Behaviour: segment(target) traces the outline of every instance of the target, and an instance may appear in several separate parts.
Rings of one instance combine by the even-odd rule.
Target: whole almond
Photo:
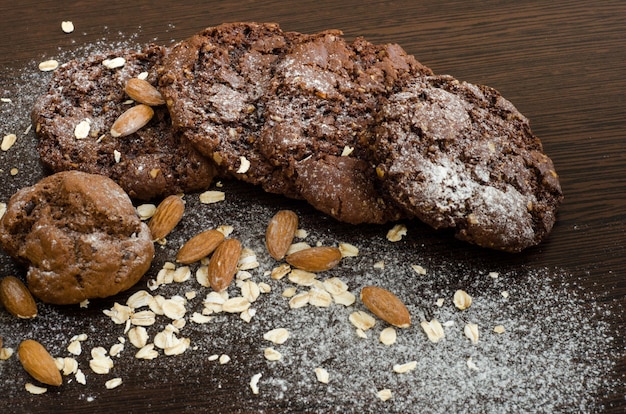
[[[292,242],[298,226],[298,217],[292,210],[281,210],[276,213],[269,222],[266,232],[266,246],[270,255],[277,260],[282,260]]]
[[[18,356],[21,363],[24,368],[33,378],[42,383],[54,386],[60,386],[62,382],[61,374],[55,363],[54,359],[40,343],[31,339],[22,341],[18,348]]]
[[[137,78],[130,78],[125,85],[125,91],[128,96],[135,101],[150,106],[157,106],[165,104],[165,102],[159,91],[146,80]]]
[[[296,268],[310,272],[318,272],[331,269],[337,265],[341,259],[341,252],[337,247],[322,246],[318,246],[297,251],[286,256],[285,260],[292,266]]]
[[[113,124],[110,131],[111,135],[116,138],[119,137],[123,137],[131,134],[137,131],[147,124],[151,120],[154,115],[154,111],[150,106],[143,104],[138,104],[127,110],[119,116]]]
[[[235,274],[242,248],[240,242],[236,239],[226,239],[216,248],[209,262],[207,269],[209,283],[213,290],[219,292],[225,290],[231,282]]]
[[[19,318],[26,319],[34,318],[37,314],[37,306],[35,301],[29,290],[27,288],[19,279],[13,276],[7,276],[0,281],[0,301],[4,306],[8,312]]]
[[[402,301],[395,295],[389,291],[379,287],[373,286],[366,286],[361,291],[361,300],[368,309],[377,316],[390,324],[400,328],[407,328],[411,325],[410,316],[408,310]]]
[[[181,197],[174,195],[170,195],[163,200],[158,206],[154,214],[149,221],[148,226],[151,232],[153,240],[160,240],[169,234],[180,221],[184,212],[184,202]]]
[[[201,232],[186,242],[179,250],[176,257],[176,261],[183,264],[189,264],[197,261],[207,256],[214,251],[217,247],[224,239],[224,234],[217,230],[212,229]]]

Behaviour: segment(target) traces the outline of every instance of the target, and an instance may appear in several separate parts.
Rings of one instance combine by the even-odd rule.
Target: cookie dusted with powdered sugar
[[[204,157],[181,135],[172,131],[170,117],[165,105],[152,107],[154,114],[148,124],[127,136],[113,137],[110,131],[116,119],[135,104],[124,91],[128,80],[144,76],[149,84],[156,84],[156,66],[166,54],[166,48],[150,44],[140,51],[126,49],[94,54],[83,60],[73,60],[62,65],[54,72],[46,93],[37,100],[31,114],[38,138],[38,149],[42,163],[54,172],[70,170],[76,170],[108,176],[118,183],[133,198],[148,200],[172,194],[205,189],[209,186],[215,173],[212,163]]]
[[[449,76],[414,77],[396,93],[390,96],[380,113],[375,155],[379,164],[377,170],[387,194],[408,211],[436,229],[452,228],[458,238],[485,247],[514,252],[535,245],[545,238],[554,225],[557,209],[562,199],[562,191],[552,161],[544,154],[540,140],[532,133],[527,119],[508,101],[492,88],[461,82]]]

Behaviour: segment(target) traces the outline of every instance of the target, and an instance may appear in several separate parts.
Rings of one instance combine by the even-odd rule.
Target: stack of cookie
[[[523,115],[493,89],[434,74],[396,44],[376,45],[361,38],[349,43],[335,30],[310,35],[283,31],[276,24],[232,23],[209,28],[169,48],[150,45],[141,51],[120,50],[67,63],[55,71],[47,94],[36,102],[32,115],[38,136],[41,161],[53,171],[74,169],[111,176],[135,199],[153,199],[173,193],[206,189],[215,175],[259,185],[266,191],[305,200],[317,209],[341,221],[352,223],[378,223],[416,217],[436,228],[453,228],[459,238],[481,246],[516,252],[540,242],[551,230],[562,195],[555,169]],[[140,77],[164,98],[151,103],[132,96],[129,80]],[[123,134],[112,126],[131,107],[131,128]],[[120,66],[107,64],[117,59],[124,58]],[[143,123],[136,114],[149,114]]]

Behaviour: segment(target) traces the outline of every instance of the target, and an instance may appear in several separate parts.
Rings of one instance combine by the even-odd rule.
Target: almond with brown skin
[[[37,316],[37,306],[35,301],[29,290],[27,288],[19,279],[13,276],[7,276],[0,281],[0,301],[8,312],[19,318],[26,319],[30,319]]]
[[[189,264],[197,261],[207,256],[213,252],[224,239],[224,234],[217,230],[212,229],[201,232],[186,242],[179,250],[176,257],[176,261],[183,264]]]
[[[235,274],[242,248],[241,243],[236,239],[226,239],[217,247],[210,260],[207,269],[209,282],[211,287],[218,292],[225,290],[231,282]]]
[[[154,115],[154,111],[150,106],[143,104],[138,104],[127,110],[119,116],[113,124],[110,131],[111,136],[115,138],[120,137],[124,137],[137,131],[147,124],[151,120]]]
[[[341,252],[338,248],[327,246],[317,246],[292,253],[286,256],[285,260],[292,266],[296,268],[310,272],[316,272],[325,271],[333,268],[338,264],[342,257]]]
[[[156,106],[163,105],[166,103],[158,90],[146,80],[137,78],[130,78],[125,85],[125,91],[128,96],[135,101],[150,106]]]
[[[408,310],[402,301],[395,295],[389,291],[379,287],[373,286],[366,286],[361,291],[361,300],[368,309],[377,316],[390,324],[400,328],[406,328],[410,326],[411,322]]]
[[[153,240],[160,240],[169,234],[180,221],[184,212],[184,202],[180,196],[172,195],[165,198],[158,206],[154,214],[149,221],[148,226],[151,232]]]
[[[42,383],[54,386],[60,386],[62,382],[61,374],[55,363],[54,359],[40,343],[32,339],[28,339],[20,343],[18,350],[18,356],[21,363],[24,368],[33,378]]]
[[[282,260],[292,242],[298,226],[298,217],[292,210],[281,210],[276,213],[269,223],[266,232],[266,246],[271,256],[277,260]]]

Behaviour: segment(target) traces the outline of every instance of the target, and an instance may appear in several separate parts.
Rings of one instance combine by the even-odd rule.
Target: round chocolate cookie
[[[165,105],[153,107],[154,116],[146,126],[127,136],[113,137],[110,133],[110,129],[117,118],[134,104],[125,93],[125,86],[129,79],[144,75],[149,83],[156,84],[156,66],[164,57],[166,49],[150,44],[143,51],[119,50],[89,56],[85,61],[73,60],[61,66],[54,72],[47,93],[37,100],[32,111],[32,118],[39,139],[38,150],[43,164],[55,172],[70,170],[76,170],[108,176],[121,185],[132,198],[148,200],[176,193],[205,189],[209,186],[215,173],[212,162],[201,155],[184,137],[172,131],[170,117]]]
[[[263,185],[266,190],[286,194],[279,176],[276,180],[274,170],[254,147],[264,121],[264,103],[275,63],[285,51],[293,34],[283,33],[277,24],[229,23],[207,29],[173,46],[160,69],[160,89],[170,110],[174,125],[200,152],[214,160],[221,175],[234,177],[250,183]]]
[[[543,152],[540,140],[532,133],[527,120],[513,105],[493,89],[459,81],[449,76],[414,77],[399,91],[391,96],[381,110],[375,154],[380,164],[377,168],[387,194],[408,211],[435,228],[453,228],[458,238],[485,247],[516,252],[540,242],[550,231],[555,221],[556,210],[562,199],[560,184],[552,162]]]
[[[107,177],[76,171],[67,171],[48,176],[33,186],[22,189],[11,197],[5,214],[0,221],[0,244],[8,254],[28,266],[26,278],[29,290],[42,301],[55,304],[76,304],[86,299],[108,297],[133,286],[149,268],[154,254],[154,248],[148,227],[139,219],[129,198],[120,186]]]
[[[395,84],[399,77],[417,73],[430,74],[429,70],[403,51],[398,45],[374,45],[360,38],[348,45],[338,31],[327,31],[315,35],[301,36],[293,42],[288,52],[277,65],[267,98],[265,122],[258,141],[258,149],[283,176],[283,182],[295,186],[299,194],[317,208],[341,221],[353,223],[383,223],[404,216],[392,203],[383,201],[375,186],[374,168],[369,148],[373,141],[373,128],[380,103]],[[338,162],[347,152],[354,161]],[[315,191],[322,188],[331,192],[326,194]]]

